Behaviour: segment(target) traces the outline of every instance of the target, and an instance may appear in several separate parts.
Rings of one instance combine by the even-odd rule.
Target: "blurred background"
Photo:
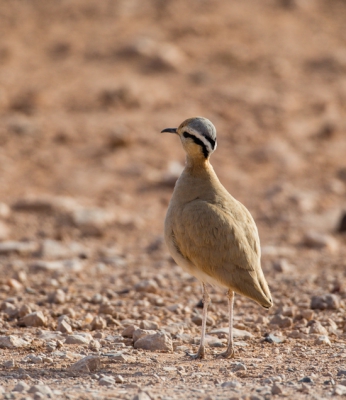
[[[270,253],[275,246],[302,246],[331,249],[337,263],[341,263],[340,244],[345,243],[344,236],[336,234],[345,206],[346,182],[346,2],[341,0],[252,0],[240,1],[204,0],[111,0],[35,1],[0,1],[0,158],[1,212],[0,237],[2,241],[15,240],[41,242],[47,239],[63,242],[74,240],[85,243],[90,248],[116,245],[118,254],[138,261],[146,254],[159,260],[168,256],[162,242],[163,219],[176,179],[184,166],[184,153],[176,137],[159,133],[164,128],[177,126],[188,117],[199,115],[210,118],[218,130],[218,148],[212,157],[212,164],[226,188],[249,208],[258,223],[263,246]],[[4,249],[2,253],[5,261],[12,250]]]

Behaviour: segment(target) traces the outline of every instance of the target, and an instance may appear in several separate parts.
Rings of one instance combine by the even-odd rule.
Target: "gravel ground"
[[[346,224],[346,118],[345,2],[277,0],[230,2],[218,0],[190,1],[115,1],[75,0],[68,2],[0,2],[0,396],[6,399],[123,399],[136,400],[203,399],[325,399],[346,397]],[[175,265],[163,242],[163,221],[174,184],[184,165],[184,154],[176,137],[158,134],[162,130],[196,114],[212,119],[218,131],[218,148],[211,160],[224,186],[251,211],[259,227],[262,249],[262,265],[273,295],[274,307],[267,312],[246,298],[235,296],[235,359],[227,360],[216,357],[227,345],[227,299],[222,289],[212,288],[207,330],[207,359],[193,362],[185,353],[198,349],[201,320],[201,287],[197,280]]]

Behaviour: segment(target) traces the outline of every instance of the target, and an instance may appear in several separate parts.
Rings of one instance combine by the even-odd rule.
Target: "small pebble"
[[[107,377],[109,376],[105,377],[102,377],[99,381],[99,385],[104,386],[113,386],[115,384],[115,380],[111,377]]]

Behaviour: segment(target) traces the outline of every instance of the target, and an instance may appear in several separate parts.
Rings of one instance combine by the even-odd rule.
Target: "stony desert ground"
[[[346,397],[346,217],[346,2],[341,0],[231,0],[106,0],[16,1],[0,1],[0,395],[5,399],[123,399],[136,400],[211,399],[325,399]],[[268,312],[244,297],[235,296],[235,359],[217,359],[227,344],[227,301],[224,291],[212,287],[207,332],[207,359],[193,362],[184,352],[198,349],[201,319],[201,285],[172,261],[163,241],[163,221],[174,184],[184,165],[184,154],[177,137],[159,132],[197,114],[211,119],[218,130],[218,147],[211,161],[223,185],[253,213],[261,236],[262,265],[274,298],[274,306]]]

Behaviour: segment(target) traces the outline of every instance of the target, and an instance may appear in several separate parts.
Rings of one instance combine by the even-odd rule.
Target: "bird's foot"
[[[221,353],[216,357],[219,358],[233,358],[235,357],[234,348],[232,347],[228,347],[226,351],[222,353]]]
[[[205,357],[205,348],[204,346],[200,346],[197,353],[195,354],[187,352],[186,351],[186,355],[190,356],[193,359],[204,359]]]

